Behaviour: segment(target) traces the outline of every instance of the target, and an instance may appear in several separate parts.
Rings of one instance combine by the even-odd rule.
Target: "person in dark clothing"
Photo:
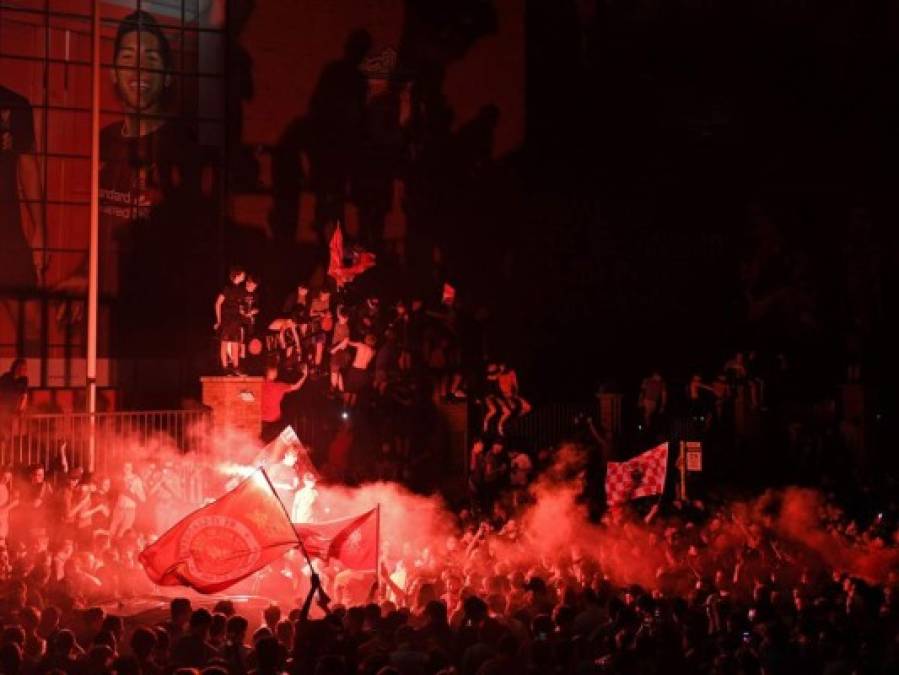
[[[8,371],[0,377],[0,443],[5,442],[13,432],[12,426],[15,416],[24,412],[27,405],[27,394],[28,386],[27,363],[25,359],[17,358],[12,363]]]
[[[220,340],[220,362],[223,373],[239,375],[240,348],[243,326],[243,319],[241,313],[241,305],[245,298],[246,292],[242,285],[245,279],[246,275],[243,269],[235,266],[229,272],[229,284],[216,296],[215,309],[216,322],[214,326]]]
[[[217,651],[208,641],[209,628],[212,622],[212,616],[208,610],[201,608],[194,611],[190,617],[188,633],[175,642],[172,652],[173,665],[178,668],[203,668],[214,657],[218,655]]]
[[[0,243],[0,288],[20,290],[34,288],[44,270],[44,227],[40,171],[35,154],[35,134],[32,108],[28,100],[0,84]],[[30,222],[28,228],[21,218],[19,204],[21,188]]]
[[[241,358],[246,360],[248,351],[252,357],[261,354],[261,346],[254,349],[254,343],[257,319],[260,312],[259,289],[258,279],[253,274],[247,274],[244,284],[245,290],[243,298],[240,304],[240,312],[243,324],[241,346]]]
[[[201,187],[214,179],[192,129],[170,110],[175,88],[174,55],[165,31],[151,14],[139,10],[126,16],[117,26],[110,77],[123,115],[103,128],[100,135],[100,291],[116,300],[112,313],[111,347],[115,355],[147,359],[151,356],[182,357],[205,346],[203,309],[212,291],[210,283],[214,277],[216,226],[208,190]],[[141,365],[149,369],[155,368],[149,361]],[[80,274],[86,279],[86,261]]]

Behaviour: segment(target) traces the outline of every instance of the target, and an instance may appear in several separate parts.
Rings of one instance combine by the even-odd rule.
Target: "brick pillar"
[[[238,377],[208,376],[201,378],[203,403],[211,409],[213,425],[219,428],[227,427],[245,432],[251,436],[258,437],[261,430],[261,396],[263,377]]]

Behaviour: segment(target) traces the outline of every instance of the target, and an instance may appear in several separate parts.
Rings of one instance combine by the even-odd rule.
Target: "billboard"
[[[100,336],[101,379],[114,380],[115,363],[178,360],[201,349],[195,330],[216,280],[221,243],[221,165],[224,152],[224,2],[213,0],[118,0],[98,3],[101,25],[100,253],[101,325]],[[93,1],[87,0],[3,0],[0,4],[0,239],[0,366],[20,354],[32,361],[32,381],[47,386],[82,385],[89,233]]]

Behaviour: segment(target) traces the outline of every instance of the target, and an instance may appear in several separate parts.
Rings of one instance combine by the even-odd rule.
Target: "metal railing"
[[[80,467],[87,471],[106,472],[124,460],[126,456],[133,457],[135,449],[151,454],[157,451],[176,450],[183,452],[203,450],[209,429],[210,413],[206,410],[162,410],[156,411],[85,413],[27,414],[13,418],[10,425],[0,431],[0,465],[31,465],[40,464],[49,469],[63,466]]]
[[[534,448],[545,448],[556,444],[565,439],[577,434],[579,427],[578,418],[589,415],[596,416],[596,405],[587,403],[555,403],[535,407],[531,412],[524,416],[510,419],[506,426],[508,437],[525,439],[532,444]]]

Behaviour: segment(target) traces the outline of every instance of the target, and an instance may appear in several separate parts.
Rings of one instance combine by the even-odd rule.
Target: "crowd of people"
[[[0,622],[0,672],[11,675],[35,673],[202,673],[393,674],[612,673],[893,673],[899,665],[899,554],[899,515],[893,486],[848,512],[837,507],[838,494],[825,499],[797,491],[774,494],[750,503],[683,501],[641,503],[607,512],[599,524],[588,524],[572,501],[566,522],[540,514],[541,499],[584,485],[549,468],[542,472],[529,504],[516,504],[501,497],[488,515],[464,508],[454,515],[453,533],[419,546],[422,533],[387,532],[382,544],[380,584],[373,573],[348,572],[323,561],[311,577],[300,572],[301,558],[292,556],[260,575],[288,587],[260,616],[239,616],[228,599],[174,598],[169,619],[150,623],[128,616],[128,598],[155,591],[135,558],[156,527],[138,519],[123,530],[95,530],[89,542],[81,537],[80,516],[53,535],[11,536],[0,550]],[[67,503],[65,486],[52,495],[37,472],[27,500],[41,493],[48,503]],[[142,480],[133,477],[129,499],[139,500]],[[276,587],[263,581],[250,587],[264,595]],[[3,476],[0,501],[8,500],[9,474]],[[104,602],[119,599],[120,615]],[[79,480],[73,474],[66,480],[77,492]]]
[[[452,285],[442,279],[427,291],[409,287],[401,295],[371,292],[354,282],[337,283],[335,278],[298,283],[282,302],[262,301],[258,278],[235,266],[214,304],[216,330],[220,342],[219,365],[222,375],[264,375],[262,396],[263,440],[268,442],[290,423],[314,450],[317,462],[329,474],[346,480],[353,470],[357,479],[415,477],[421,474],[417,462],[440,461],[440,440],[429,438],[441,426],[435,422],[437,405],[467,405],[474,425],[481,427],[486,435],[502,437],[508,433],[510,421],[528,414],[533,407],[520,390],[517,374],[500,353],[490,353],[477,312],[461,303]],[[368,451],[354,454],[363,439]]]
[[[290,374],[303,371],[314,377],[327,378],[330,394],[341,399],[348,408],[357,405],[361,394],[385,395],[408,384],[409,379],[425,376],[435,397],[449,401],[466,401],[470,389],[484,394],[488,421],[501,431],[503,422],[514,413],[526,413],[531,407],[519,394],[516,373],[502,362],[484,362],[483,347],[477,355],[464,348],[463,321],[453,288],[445,283],[440,300],[417,293],[387,302],[377,294],[356,292],[351,285],[322,284],[313,292],[308,282],[300,282],[268,320],[261,322],[258,279],[236,266],[229,272],[229,283],[215,299],[216,328],[221,346],[220,363],[223,374],[243,374],[244,370],[260,374],[268,367],[276,367],[280,373]]]
[[[336,561],[317,561],[314,573],[294,553],[231,590],[278,600],[259,617],[238,615],[228,599],[174,598],[168,622],[144,622],[129,615],[132,599],[157,593],[138,561],[138,553],[181,516],[206,500],[200,468],[167,462],[125,463],[110,476],[86,475],[80,467],[6,467],[0,477],[0,674],[227,673],[494,675],[506,673],[889,673],[899,669],[899,527],[894,484],[850,496],[835,491],[819,501],[780,494],[747,506],[717,495],[693,501],[663,498],[607,510],[601,498],[602,465],[617,454],[610,430],[583,419],[580,474],[575,478],[555,474],[564,447],[531,448],[509,434],[510,421],[531,411],[514,370],[472,337],[474,323],[446,284],[442,294],[386,298],[347,286],[299,283],[277,312],[264,312],[258,278],[235,266],[214,305],[223,375],[263,374],[263,440],[271,440],[292,420],[290,397],[304,394],[303,407],[325,400],[339,422],[325,454],[313,446],[326,480],[350,478],[351,427],[368,426],[366,474],[352,478],[414,483],[413,472],[432,457],[413,431],[428,424],[435,403],[467,405],[478,414],[467,469],[469,497],[450,514],[452,533],[423,542],[421,533],[384,532],[378,573],[343,570]],[[736,352],[710,379],[696,372],[680,391],[656,369],[641,381],[636,399],[636,425],[643,440],[666,438],[675,419],[683,419],[712,446],[728,434],[727,448],[740,447],[769,412],[780,414],[789,371],[786,358]],[[16,414],[27,406],[27,377],[20,362],[3,381],[6,407]],[[556,494],[571,496],[569,507],[549,516],[535,516]],[[298,474],[295,481],[314,491],[314,478]]]
[[[586,442],[527,453],[498,432],[503,406],[487,403],[493,395],[524,411],[513,372],[498,363],[485,369],[481,400],[490,423],[473,444],[469,474],[472,499],[449,514],[452,532],[423,541],[421,532],[384,531],[379,574],[342,570],[338,562],[316,561],[313,575],[294,553],[231,590],[277,600],[259,616],[240,616],[227,598],[172,600],[169,621],[146,621],[131,615],[133,599],[157,593],[138,560],[139,551],[205,496],[191,482],[200,472],[168,462],[124,464],[112,476],[87,476],[80,468],[32,466],[24,479],[7,467],[0,478],[0,673],[178,673],[417,674],[586,673],[891,673],[899,667],[899,507],[892,482],[845,492],[845,481],[836,481],[823,493],[784,492],[741,504],[718,493],[694,502],[663,497],[595,513],[597,456],[609,458],[608,437],[588,419]],[[658,371],[643,380],[637,400],[640,423],[661,434],[670,407],[687,400],[698,425],[711,416],[710,431],[735,424],[735,410],[742,404],[751,416],[777,405],[776,376],[741,370],[739,354],[724,369],[727,388],[693,378],[680,397]],[[327,357],[335,342],[332,329],[317,365],[315,343],[279,347],[277,369],[267,368],[268,380],[299,391],[311,377],[334,391],[338,407],[349,407]],[[375,455],[375,477],[402,481],[388,447]],[[380,397],[374,376],[357,408]],[[291,359],[303,362],[295,380],[279,368]],[[574,448],[579,459],[573,469],[563,461]],[[571,501],[555,512],[559,494]],[[287,333],[310,329],[279,325]],[[386,393],[398,384],[388,376]]]

